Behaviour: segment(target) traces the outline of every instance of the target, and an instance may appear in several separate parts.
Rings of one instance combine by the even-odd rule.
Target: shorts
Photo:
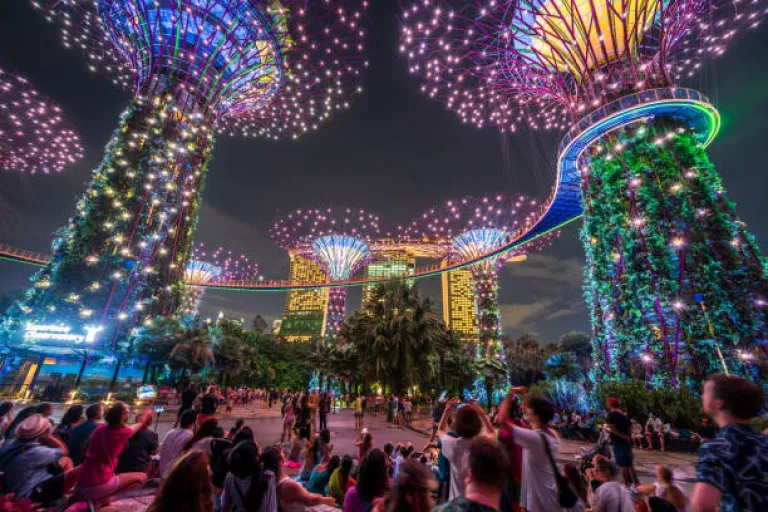
[[[86,501],[98,501],[114,494],[117,490],[119,486],[119,478],[114,475],[111,479],[104,483],[93,487],[75,487],[74,495],[76,499]]]
[[[633,454],[631,446],[629,444],[619,443],[612,444],[612,449],[615,463],[618,467],[623,468],[633,467]]]
[[[61,473],[61,474],[48,478],[33,488],[30,498],[33,502],[46,506],[52,504],[64,495],[65,474]]]

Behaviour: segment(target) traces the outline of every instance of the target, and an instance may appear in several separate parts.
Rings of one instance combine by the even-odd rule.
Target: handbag
[[[578,499],[576,494],[573,490],[567,478],[562,475],[558,470],[550,450],[549,444],[544,435],[539,432],[539,435],[542,441],[554,474],[558,496],[558,501],[561,506],[565,508],[573,507],[577,503]]]

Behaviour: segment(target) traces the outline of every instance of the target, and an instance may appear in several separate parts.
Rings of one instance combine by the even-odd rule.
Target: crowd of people
[[[345,512],[445,511],[450,512],[535,512],[592,510],[596,512],[768,510],[768,439],[748,424],[765,406],[760,388],[737,377],[713,376],[705,383],[702,398],[703,410],[721,430],[700,447],[694,491],[688,497],[668,466],[658,465],[653,482],[640,482],[634,467],[635,427],[617,399],[610,399],[596,449],[584,454],[584,463],[558,465],[564,418],[549,401],[514,387],[499,407],[488,414],[473,401],[442,400],[434,407],[435,425],[433,435],[420,451],[410,444],[385,443],[380,449],[363,419],[370,397],[343,397],[355,415],[355,453],[337,453],[324,416],[333,411],[337,399],[323,392],[265,393],[266,405],[280,404],[284,427],[281,441],[262,449],[252,428],[241,419],[226,433],[216,417],[216,408],[231,400],[227,390],[189,388],[184,391],[176,426],[160,441],[151,427],[154,413],[142,410],[130,426],[130,411],[126,404],[71,406],[56,425],[51,419],[54,407],[47,403],[27,407],[15,414],[12,403],[0,404],[0,429],[5,437],[0,453],[1,490],[46,506],[101,508],[117,495],[145,486],[150,479],[157,486],[150,512],[279,512],[320,512],[341,509]],[[393,397],[386,403],[394,421],[398,409]],[[567,422],[579,423],[571,414]]]

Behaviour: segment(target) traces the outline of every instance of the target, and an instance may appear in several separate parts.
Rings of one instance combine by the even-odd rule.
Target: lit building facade
[[[383,258],[383,260],[372,263],[365,268],[365,279],[395,279],[414,274],[415,270],[416,260],[414,256],[411,256],[404,252],[397,252],[393,253],[377,254],[376,258]],[[366,286],[363,288],[362,301],[363,308],[371,298],[375,286]]]
[[[325,335],[325,318],[329,297],[329,291],[327,287],[321,289],[293,290],[288,292],[284,314],[279,330],[280,335],[288,341],[295,342],[304,342]],[[321,282],[326,280],[326,274],[322,267],[316,262],[301,255],[290,254],[290,279],[296,283],[309,282]]]
[[[477,310],[474,295],[473,277],[471,271],[464,269],[459,269],[441,274],[443,298],[443,317],[447,327],[455,332],[461,341],[479,343],[477,316]]]

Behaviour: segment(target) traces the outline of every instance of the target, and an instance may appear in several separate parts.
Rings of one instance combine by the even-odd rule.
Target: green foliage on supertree
[[[713,372],[749,373],[751,368],[738,357],[739,351],[748,351],[766,337],[764,302],[768,289],[761,257],[755,241],[738,218],[705,151],[692,133],[669,120],[657,119],[645,125],[628,127],[611,134],[592,147],[582,174],[582,190],[585,218],[581,236],[586,250],[585,293],[592,318],[596,381],[644,378],[653,387],[693,383]]]
[[[135,99],[121,117],[120,124],[106,148],[104,156],[67,226],[58,232],[52,246],[53,260],[34,277],[34,286],[29,290],[18,317],[41,323],[78,319],[84,323],[109,324],[113,328],[105,330],[104,338],[110,341],[123,338],[131,327],[146,317],[171,314],[180,301],[183,290],[182,278],[196,224],[201,192],[213,143],[213,132],[198,115],[183,116],[170,96]]]

